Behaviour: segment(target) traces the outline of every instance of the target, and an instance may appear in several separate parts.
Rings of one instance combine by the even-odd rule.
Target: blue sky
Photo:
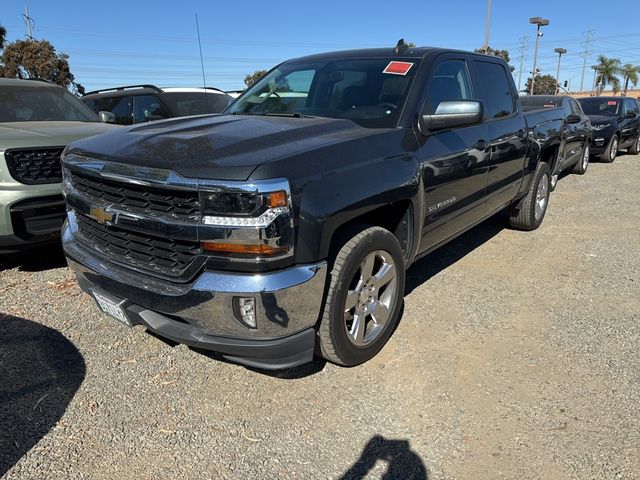
[[[357,0],[298,2],[282,0],[275,2],[246,0],[242,2],[202,1],[162,2],[110,0],[106,2],[31,0],[28,10],[35,22],[34,37],[49,39],[58,50],[68,53],[75,78],[89,90],[126,84],[153,83],[159,86],[200,86],[202,82],[194,14],[199,17],[207,85],[228,89],[242,88],[244,75],[260,68],[268,69],[283,60],[316,52],[374,46],[393,46],[401,36],[415,44],[470,49],[483,46],[487,0],[403,1]],[[561,81],[569,80],[572,91],[580,87],[584,33],[594,29],[583,89],[591,89],[594,72],[589,68],[601,53],[619,58],[624,63],[640,64],[640,5],[637,0],[617,0],[608,15],[602,1],[539,1],[492,0],[490,46],[509,49],[517,82],[520,63],[519,39],[524,35],[527,39],[522,85],[532,66],[535,27],[527,23],[530,16],[543,16],[551,20],[540,42],[539,65],[543,73],[555,75],[557,56],[553,51],[557,46],[569,50],[563,58]],[[0,12],[0,23],[8,29],[8,41],[26,37],[26,27],[23,20],[24,1],[3,0]]]

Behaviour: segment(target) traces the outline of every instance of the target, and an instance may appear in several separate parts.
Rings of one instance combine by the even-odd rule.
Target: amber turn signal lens
[[[217,242],[202,242],[201,245],[204,250],[220,253],[242,254],[251,255],[263,255],[267,256],[285,253],[289,250],[289,246],[275,247],[263,244],[240,244]]]
[[[270,208],[283,207],[287,207],[287,196],[286,191],[282,190],[281,191],[273,192],[267,194],[267,203]]]

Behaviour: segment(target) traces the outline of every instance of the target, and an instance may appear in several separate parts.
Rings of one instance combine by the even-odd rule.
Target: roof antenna
[[[201,43],[199,26],[198,17],[197,13],[195,13],[195,18],[197,31],[198,41],[200,56],[201,67],[203,80],[203,86],[205,90],[205,94],[206,92],[206,83],[204,67],[202,51]]]
[[[409,47],[405,42],[403,38],[401,38],[397,43],[397,44],[393,51],[394,55],[398,55],[404,53]]]

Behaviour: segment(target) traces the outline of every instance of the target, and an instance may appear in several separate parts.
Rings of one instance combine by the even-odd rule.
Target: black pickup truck
[[[157,335],[198,348],[216,351],[232,361],[259,368],[287,368],[310,361],[316,353],[337,364],[352,366],[371,359],[389,339],[401,315],[406,269],[415,261],[496,213],[507,208],[511,226],[530,231],[540,226],[548,206],[551,163],[557,154],[561,121],[543,111],[524,115],[509,68],[501,58],[439,48],[409,48],[400,42],[396,48],[356,50],[310,56],[281,63],[233,103],[224,114],[169,120],[124,128],[68,147],[63,160],[64,189],[69,213],[63,232],[64,250],[82,288],[93,296],[102,310],[128,325],[143,325]]]

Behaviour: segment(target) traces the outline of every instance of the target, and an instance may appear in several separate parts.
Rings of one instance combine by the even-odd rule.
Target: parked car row
[[[588,106],[568,97],[519,97],[507,63],[498,57],[438,48],[412,48],[401,42],[394,48],[365,49],[315,55],[281,63],[226,107],[223,113],[111,128],[77,100],[55,92],[70,104],[51,103],[70,112],[35,116],[16,104],[4,129],[59,148],[40,156],[31,151],[14,157],[15,143],[1,147],[8,170],[0,166],[0,202],[6,218],[0,225],[0,245],[15,245],[16,220],[24,210],[7,191],[34,192],[32,201],[37,205],[40,185],[47,184],[46,196],[58,194],[56,208],[65,208],[59,193],[61,177],[67,212],[61,243],[80,285],[103,311],[128,326],[141,325],[163,338],[216,352],[235,362],[259,368],[287,368],[310,361],[315,353],[340,365],[353,366],[371,359],[388,341],[401,316],[406,270],[411,264],[496,213],[506,211],[510,226],[522,230],[536,230],[545,217],[551,193],[562,171],[586,172],[590,153],[606,144],[604,151],[639,147],[637,106],[619,98]],[[171,100],[172,93],[190,94],[200,109],[215,94],[224,103],[223,91],[174,92],[148,85],[93,92],[82,99],[105,121],[133,124],[181,114]],[[67,139],[40,140],[28,120],[57,121],[70,114],[91,128],[76,136],[59,159]],[[54,217],[57,232],[63,215],[36,208],[26,216],[33,231]],[[42,91],[56,88],[34,81]]]

